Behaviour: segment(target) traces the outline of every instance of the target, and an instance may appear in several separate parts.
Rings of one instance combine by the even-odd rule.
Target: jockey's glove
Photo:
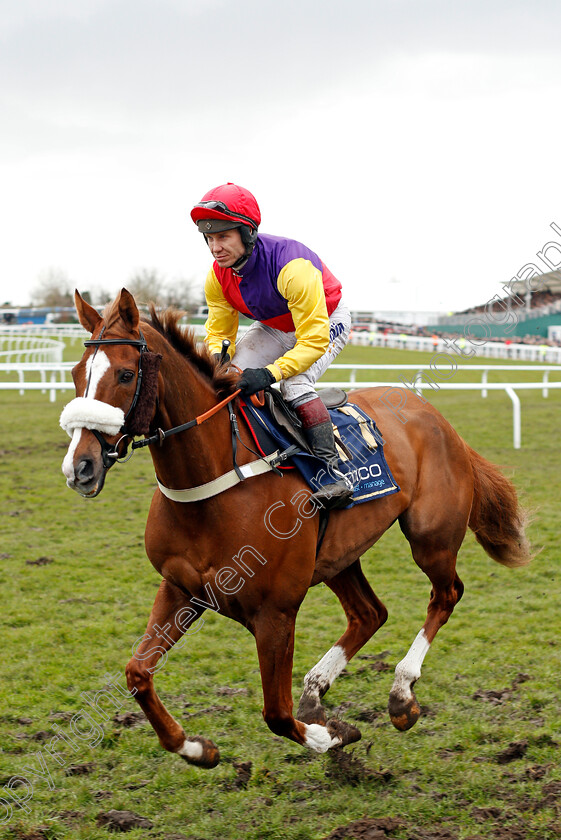
[[[256,369],[247,368],[243,372],[237,384],[244,395],[249,396],[268,387],[276,381],[274,375],[266,368],[260,368]]]

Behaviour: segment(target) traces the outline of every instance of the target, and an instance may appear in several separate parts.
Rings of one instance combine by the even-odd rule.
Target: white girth
[[[96,430],[109,435],[117,435],[124,424],[124,413],[122,409],[90,397],[77,397],[65,406],[60,417],[60,425],[72,438],[74,430],[83,428]]]
[[[174,490],[166,487],[156,478],[158,486],[163,495],[170,500],[183,503],[201,501],[219,494],[239,483],[243,480],[234,469],[227,473],[205,484],[191,488]],[[275,459],[279,454],[278,450],[256,461],[240,466],[239,470],[245,479],[265,473],[273,469],[269,462]]]

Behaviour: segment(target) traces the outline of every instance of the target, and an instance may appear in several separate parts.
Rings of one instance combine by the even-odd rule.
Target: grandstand
[[[403,334],[430,337],[443,336],[447,337],[473,335],[489,341],[504,341],[510,343],[561,346],[561,269],[549,273],[533,276],[527,280],[516,280],[502,286],[501,291],[486,302],[460,312],[449,314],[405,311],[351,311],[354,334],[366,333]]]
[[[507,294],[493,296],[489,301],[464,311],[440,317],[426,328],[439,333],[464,333],[467,325],[473,333],[493,338],[509,338],[532,343],[542,341],[558,333],[561,322],[561,269],[524,280],[517,280],[503,286],[502,291],[506,290]]]
[[[27,307],[3,307],[0,307],[0,325],[31,325],[65,323],[77,323],[76,312],[74,306],[62,307],[63,306]]]

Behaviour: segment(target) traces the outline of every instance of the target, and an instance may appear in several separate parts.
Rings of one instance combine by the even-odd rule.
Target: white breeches
[[[351,315],[345,304],[341,301],[330,317],[330,339],[328,348],[325,353],[304,372],[281,381],[280,386],[284,398],[289,402],[315,393],[315,384],[345,346],[349,338],[351,327]],[[254,322],[237,344],[233,363],[242,369],[261,367],[271,364],[295,346],[296,342],[296,332],[285,332],[270,327],[259,322]]]

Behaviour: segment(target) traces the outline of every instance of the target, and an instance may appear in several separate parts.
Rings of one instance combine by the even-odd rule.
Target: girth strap
[[[241,466],[207,483],[193,488],[174,490],[166,487],[156,478],[160,491],[169,499],[178,502],[193,502],[205,500],[221,493],[239,483],[243,480],[273,470],[275,461],[285,454],[277,451],[264,458]]]

